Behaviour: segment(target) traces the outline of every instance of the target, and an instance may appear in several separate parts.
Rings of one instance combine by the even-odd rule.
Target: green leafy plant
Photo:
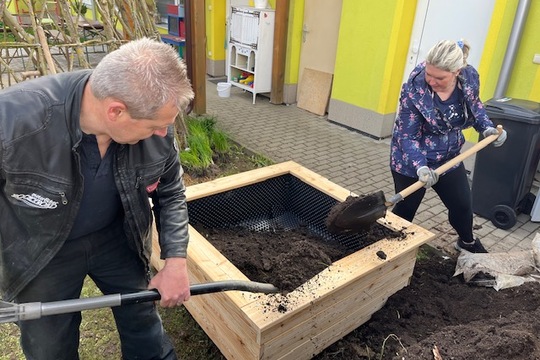
[[[180,158],[182,163],[185,168],[194,172],[199,175],[204,175],[214,164],[214,158],[219,157],[226,157],[231,150],[230,140],[226,134],[216,128],[216,121],[214,117],[193,117],[189,116],[185,120],[187,131],[187,148],[180,152]]]
[[[215,131],[215,130],[211,132],[211,142],[213,149],[218,155],[222,155],[226,154],[230,151],[231,147],[229,139],[226,134],[220,131]]]

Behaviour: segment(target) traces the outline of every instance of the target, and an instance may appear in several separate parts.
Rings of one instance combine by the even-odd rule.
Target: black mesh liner
[[[240,227],[258,231],[272,231],[276,229],[290,230],[303,226],[307,228],[314,234],[326,241],[339,243],[354,251],[359,250],[367,233],[362,233],[351,235],[333,234],[328,231],[325,224],[325,220],[330,210],[338,201],[302,181],[290,174],[286,174],[236,189],[194,200],[188,202],[190,224],[196,228],[201,225],[207,228],[231,228]]]

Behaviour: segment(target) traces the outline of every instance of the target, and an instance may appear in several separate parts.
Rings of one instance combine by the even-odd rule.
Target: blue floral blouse
[[[416,178],[416,170],[423,165],[434,169],[445,163],[459,154],[465,141],[462,130],[472,126],[477,131],[481,133],[486,129],[494,126],[487,114],[484,106],[479,97],[479,75],[475,68],[469,65],[461,70],[458,79],[458,94],[454,93],[451,98],[460,101],[456,103],[442,106],[437,100],[435,94],[425,80],[425,61],[413,70],[407,82],[403,84],[400,96],[399,109],[394,126],[391,144],[390,166],[392,170],[403,175]]]

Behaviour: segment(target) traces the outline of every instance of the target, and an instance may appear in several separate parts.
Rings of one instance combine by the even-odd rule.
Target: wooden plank
[[[343,202],[349,195],[356,195],[348,190],[332,182],[328,179],[298,164],[294,163],[296,166],[291,165],[289,169],[291,174],[306,183],[312,186],[318,190]]]
[[[333,74],[328,73],[312,69],[306,68],[303,72],[299,85],[297,106],[318,115],[324,115],[326,112],[331,90]]]
[[[290,161],[240,173],[199,184],[193,185],[186,188],[186,196],[188,201],[204,197],[239,188],[240,187],[253,184],[278,176],[290,173],[290,169],[300,166],[294,162]]]
[[[165,263],[165,261],[160,258],[161,249],[160,248],[158,238],[158,234],[154,224],[153,228],[152,233],[153,231],[152,240],[152,251],[151,255],[150,260],[151,265],[158,271],[159,271],[164,267]]]
[[[47,65],[50,74],[55,74],[57,73],[55,65],[51,54],[50,51],[44,31],[42,26],[37,26],[36,30],[37,32],[38,38],[42,48]]]
[[[209,337],[220,350],[227,359],[259,359],[260,344],[256,342],[258,329],[252,325],[241,310],[227,301],[226,294],[208,294],[203,296],[193,297],[184,304],[186,308]]]
[[[393,261],[380,264],[377,268],[366,274],[350,274],[347,267],[333,266],[320,273],[316,278],[309,281],[300,291],[289,294],[286,299],[288,309],[287,313],[266,313],[262,315],[257,303],[249,304],[243,309],[249,316],[262,330],[267,341],[277,336],[282,332],[290,330],[310,319],[314,315],[332,305],[358,293],[371,292],[378,288],[377,282],[382,280],[386,274],[394,271],[394,275],[399,274],[409,277],[414,265],[414,258],[404,256]],[[304,309],[309,309],[309,313],[303,313]],[[339,275],[331,276],[337,273]]]
[[[293,315],[285,320],[280,321],[280,326],[268,331],[263,330],[262,341],[265,345],[265,354],[274,359],[280,358],[308,339],[313,339],[321,332],[338,324],[344,327],[350,326],[357,327],[363,324],[355,318],[351,318],[350,314],[360,311],[365,314],[372,314],[382,307],[381,301],[385,301],[393,293],[407,284],[414,268],[414,257],[403,260],[401,265],[386,264],[383,271],[352,280],[345,286],[320,298],[316,298],[310,306],[302,311],[295,311]]]
[[[274,38],[273,49],[272,72],[271,90],[270,101],[273,104],[283,104],[284,81],[286,62],[288,24],[289,4],[289,0],[276,0],[275,9],[275,19]]]
[[[407,285],[407,283],[393,281],[387,284],[384,292],[375,297],[366,299],[365,303],[357,308],[349,309],[345,321],[335,322],[328,327],[321,329],[308,339],[304,339],[304,342],[297,342],[297,347],[278,359],[294,359],[298,360],[311,358],[325,349],[329,346],[369,320],[371,316],[383,307],[390,296]]]
[[[199,115],[206,114],[206,38],[205,15],[206,10],[204,1],[194,1],[190,0],[185,2],[186,26],[186,36],[185,58],[187,66],[188,75],[191,81],[195,96],[192,104],[194,113]]]

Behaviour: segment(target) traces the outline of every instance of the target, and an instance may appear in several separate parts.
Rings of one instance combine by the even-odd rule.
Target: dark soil
[[[320,360],[335,359],[448,359],[459,360],[472,359],[481,360],[540,359],[540,340],[538,336],[540,328],[540,289],[538,283],[526,283],[522,286],[496,291],[492,288],[466,284],[461,277],[453,277],[455,269],[455,259],[441,256],[431,248],[424,246],[422,250],[427,250],[427,257],[417,261],[410,285],[391,296],[384,307],[373,315],[368,322],[328,348],[314,359]]]
[[[391,296],[384,307],[373,315],[370,320],[316,356],[315,360],[346,359],[450,359],[457,360],[474,359],[479,360],[540,359],[540,295],[538,283],[527,283],[518,287],[496,291],[492,288],[470,285],[465,283],[462,277],[453,277],[455,269],[455,258],[444,257],[429,246],[423,246],[412,277],[410,285]],[[230,230],[204,229],[204,233],[211,243],[252,280],[272,283],[288,292],[310,278],[329,264],[347,254],[347,250],[333,247],[320,241],[301,228],[292,232],[268,233],[234,229]]]
[[[252,231],[244,228],[222,229],[214,229],[202,228],[193,226],[217,249],[245,275],[251,280],[261,282],[271,283],[285,294],[292,291],[306,282],[334,262],[354,252],[336,242],[332,243],[326,242],[319,237],[312,235],[308,229],[302,227],[287,231],[278,229],[271,232]],[[373,224],[367,233],[362,239],[364,247],[384,238],[403,238],[405,234],[393,231],[379,224]]]

